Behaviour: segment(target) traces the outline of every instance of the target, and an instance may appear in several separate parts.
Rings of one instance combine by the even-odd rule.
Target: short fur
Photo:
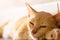
[[[52,30],[52,29],[56,27],[54,18],[53,18],[51,14],[43,11],[39,12],[38,12],[31,7],[27,2],[26,4],[28,11],[28,15],[22,18],[17,21],[15,27],[14,25],[15,31],[13,38],[14,40],[17,39],[21,39],[19,40],[26,39],[28,40],[31,39],[35,40],[34,38],[37,38],[37,39],[41,40],[41,39],[47,32]],[[31,36],[30,36],[28,28],[29,26],[30,30],[32,36]],[[7,36],[8,38],[10,34],[8,34]],[[33,36],[34,37],[33,39],[32,37]]]

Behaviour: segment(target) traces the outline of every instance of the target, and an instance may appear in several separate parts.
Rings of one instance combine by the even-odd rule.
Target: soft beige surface
[[[21,6],[25,6],[25,0],[4,0],[0,0],[0,10],[5,9],[9,7],[15,6],[20,7]],[[39,4],[43,4],[51,2],[57,2],[57,0],[30,0],[26,0],[29,4],[34,5]],[[58,0],[59,2],[60,0]]]
[[[24,6],[25,0],[5,0],[0,0],[0,9],[6,8],[13,5],[18,6]],[[28,2],[31,4],[35,4],[33,5],[37,4],[46,3],[55,1],[57,0],[26,0]],[[58,1],[59,1],[60,0],[58,0]]]

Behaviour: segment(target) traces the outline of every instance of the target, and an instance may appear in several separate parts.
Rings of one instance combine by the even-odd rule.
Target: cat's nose
[[[33,30],[31,31],[33,35],[36,34],[37,31],[35,30]]]

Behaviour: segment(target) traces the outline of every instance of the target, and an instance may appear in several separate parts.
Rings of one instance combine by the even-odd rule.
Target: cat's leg
[[[13,34],[15,31],[13,25],[15,23],[11,22],[13,23],[10,22],[7,26],[4,27],[3,32],[3,37],[4,39],[8,39],[12,38]]]
[[[8,28],[8,31],[7,29],[3,31],[3,39],[6,40],[11,40],[13,35],[11,32],[12,30]]]
[[[4,27],[8,24],[8,21],[6,22],[2,25],[0,27],[0,39],[2,36]]]
[[[49,39],[54,40],[52,39],[56,40],[60,40],[60,29],[56,29],[58,28],[54,29],[48,33],[47,33],[45,37],[47,38],[45,39]]]

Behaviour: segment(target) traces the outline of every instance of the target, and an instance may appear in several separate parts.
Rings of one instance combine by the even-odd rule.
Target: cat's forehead
[[[28,16],[28,20],[32,20],[36,18],[37,17],[33,15],[29,17]]]

